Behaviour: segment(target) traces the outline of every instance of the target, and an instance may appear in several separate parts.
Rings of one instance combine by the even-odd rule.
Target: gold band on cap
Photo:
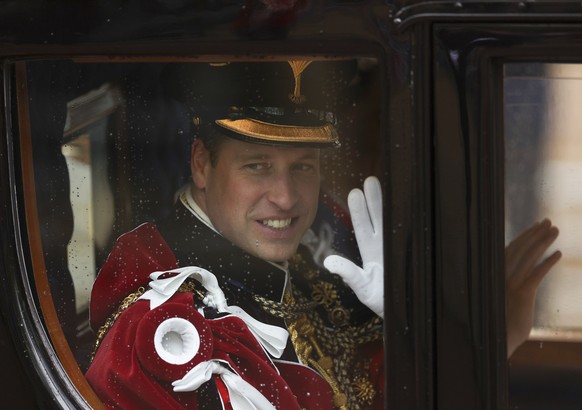
[[[250,118],[233,120],[227,119],[215,120],[216,124],[230,131],[255,139],[262,140],[266,142],[281,143],[315,144],[338,145],[338,136],[334,126],[328,123],[318,126],[301,126],[272,124]]]

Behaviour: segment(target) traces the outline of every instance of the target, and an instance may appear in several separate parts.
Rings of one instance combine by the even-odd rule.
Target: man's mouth
[[[270,219],[262,220],[262,224],[271,228],[276,229],[284,229],[288,227],[291,223],[292,222],[292,218],[288,218],[286,219]]]

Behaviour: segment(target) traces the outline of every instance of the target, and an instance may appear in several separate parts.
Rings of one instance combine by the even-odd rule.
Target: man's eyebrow
[[[311,159],[311,158],[316,159],[320,158],[320,152],[318,151],[314,151],[316,152],[311,152],[307,153],[300,158],[304,158]]]
[[[318,161],[320,160],[320,156],[319,153],[308,153],[296,159],[296,161],[308,161],[312,160],[314,161]]]
[[[240,160],[244,161],[249,160],[263,160],[271,158],[271,156],[267,154],[263,153],[251,153],[239,152],[235,157],[236,160]]]
[[[247,161],[250,160],[268,160],[275,157],[275,155],[268,153],[247,153],[243,152],[238,152],[235,156],[235,160]],[[297,161],[308,160],[316,160],[320,158],[319,152],[309,152],[294,159]]]

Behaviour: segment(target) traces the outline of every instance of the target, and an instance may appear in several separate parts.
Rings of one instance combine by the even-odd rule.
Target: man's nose
[[[294,207],[298,200],[298,193],[296,183],[291,176],[287,174],[282,174],[273,179],[268,195],[268,200],[282,210],[289,210]]]

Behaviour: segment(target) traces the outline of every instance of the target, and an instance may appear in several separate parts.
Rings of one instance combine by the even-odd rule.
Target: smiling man
[[[195,119],[199,129],[191,151],[191,183],[179,192],[173,214],[163,222],[147,223],[120,237],[100,272],[92,290],[91,323],[98,332],[98,348],[86,376],[108,408],[181,408],[193,406],[200,408],[366,409],[382,407],[382,320],[383,308],[381,195],[379,181],[375,179],[356,201],[358,208],[366,208],[366,198],[375,201],[372,216],[362,215],[374,240],[374,271],[369,286],[354,293],[340,278],[314,262],[302,240],[317,216],[321,180],[320,169],[321,150],[340,146],[331,113],[307,108],[299,83],[304,71],[312,68],[310,60],[266,65],[276,67],[282,98],[275,107],[246,106],[202,107]],[[236,64],[213,68],[238,87],[244,82],[226,75]],[[368,287],[375,288],[372,304],[379,316],[357,299],[369,300]],[[342,258],[332,262],[342,272]]]
[[[347,200],[361,261],[357,264],[339,255],[328,256],[321,267],[301,241],[316,217],[321,183],[320,166],[321,151],[339,146],[338,137],[328,113],[306,108],[299,85],[302,74],[312,66],[310,61],[293,61],[283,65],[282,76],[296,79],[293,88],[282,87],[288,104],[276,107],[230,106],[195,120],[199,127],[191,152],[191,182],[178,193],[174,211],[165,221],[144,224],[119,238],[94,283],[91,302],[91,325],[97,332],[97,350],[86,377],[108,408],[137,409],[151,408],[258,409],[383,409],[383,375],[384,257],[381,189],[378,178],[366,178],[363,188],[351,191]],[[528,335],[536,286],[559,258],[559,252],[537,264],[558,233],[548,220],[531,228],[507,248],[509,351],[513,351]],[[226,89],[230,91],[242,81],[223,75],[231,80]]]

